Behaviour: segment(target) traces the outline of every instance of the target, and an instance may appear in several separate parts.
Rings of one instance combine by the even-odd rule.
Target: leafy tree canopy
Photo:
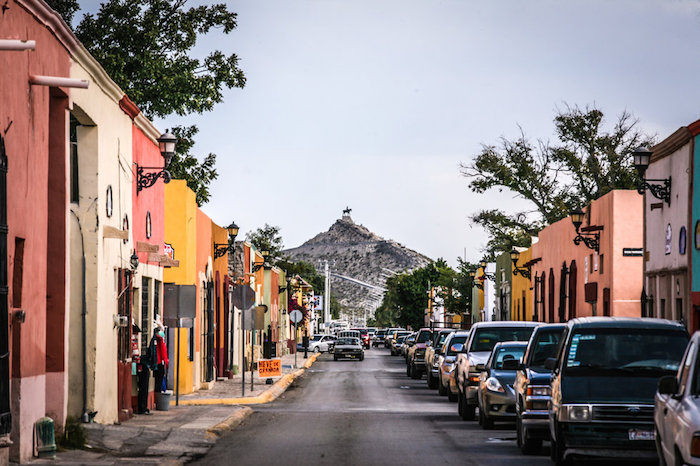
[[[639,145],[653,146],[653,137],[646,135],[637,128],[638,120],[626,111],[621,113],[610,129],[606,129],[604,113],[594,106],[582,108],[568,105],[562,110],[557,110],[554,120],[557,141],[553,143],[540,140],[532,143],[523,132],[515,139],[502,138],[496,145],[485,145],[471,163],[461,165],[461,174],[469,179],[469,188],[476,193],[483,193],[492,188],[507,189],[532,203],[533,211],[509,214],[499,210],[484,210],[471,217],[472,222],[485,228],[492,237],[485,251],[493,255],[499,250],[508,250],[514,245],[529,246],[529,237],[544,226],[566,217],[573,210],[584,206],[614,189],[634,189],[636,180],[631,153]]]
[[[252,244],[260,251],[269,251],[268,259],[270,263],[275,264],[283,258],[282,252],[283,244],[279,226],[273,226],[265,223],[265,225],[257,229],[246,234],[246,240]]]
[[[201,163],[191,152],[194,141],[194,137],[198,131],[198,127],[194,126],[179,126],[172,129],[173,134],[178,137],[178,142],[176,146],[176,152],[168,169],[173,178],[186,180],[188,187],[196,194],[196,202],[200,206],[208,202],[210,198],[210,193],[209,186],[214,179],[218,178],[218,174],[215,168],[216,154],[210,153],[205,157]]]
[[[312,286],[316,294],[325,294],[325,282],[324,278],[311,263],[304,261],[293,262],[285,258],[276,261],[276,265],[287,272],[287,276],[294,276],[298,275]],[[339,317],[342,307],[338,300],[331,294],[330,304],[331,306],[331,315],[335,320]]]

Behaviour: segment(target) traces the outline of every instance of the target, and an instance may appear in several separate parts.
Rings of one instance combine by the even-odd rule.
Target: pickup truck
[[[454,329],[443,329],[433,333],[433,337],[429,345],[426,349],[424,361],[425,361],[425,370],[427,377],[427,384],[430,389],[434,389],[438,387],[438,377],[440,368],[439,357],[446,339],[449,335],[455,331]]]
[[[414,379],[420,379],[425,368],[424,364],[424,360],[427,346],[431,339],[433,332],[430,328],[422,328],[417,333],[414,345],[409,348],[406,359],[407,369],[407,375]]]
[[[458,414],[465,420],[475,420],[478,403],[477,393],[480,381],[481,371],[486,363],[494,346],[499,342],[510,341],[528,341],[534,329],[541,324],[534,322],[508,321],[491,321],[489,322],[478,322],[473,325],[467,341],[461,353],[457,357],[455,365],[455,377],[458,389]]]

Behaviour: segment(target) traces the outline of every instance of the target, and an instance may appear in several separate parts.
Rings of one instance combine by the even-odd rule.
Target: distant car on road
[[[458,389],[455,374],[455,362],[458,354],[463,351],[463,347],[467,340],[469,335],[469,331],[459,331],[454,333],[450,334],[443,345],[442,354],[440,357],[440,371],[438,377],[438,391],[439,395],[443,396],[447,395],[450,401],[457,401],[458,397]]]
[[[689,339],[687,331],[681,323],[661,319],[610,317],[590,317],[569,320],[557,359],[547,359],[545,366],[553,370],[549,422],[552,460],[558,465],[570,463],[572,458],[582,456],[634,459],[656,459],[654,416],[654,400],[660,377],[677,372]],[[660,427],[671,427],[669,423]]]
[[[407,364],[407,375],[414,379],[420,379],[425,369],[425,356],[428,343],[431,339],[434,331],[429,328],[421,328],[416,335],[415,343],[408,351],[406,362]]]
[[[400,335],[396,340],[392,342],[391,353],[392,357],[400,354],[401,348],[404,343],[404,342],[408,335]]]
[[[336,361],[341,358],[354,358],[363,361],[364,359],[364,351],[359,338],[347,337],[340,337],[336,340],[333,351],[334,359]]]
[[[477,369],[482,370],[477,394],[479,409],[479,422],[484,429],[491,429],[496,421],[513,421],[516,415],[515,408],[515,392],[513,388],[517,368],[525,353],[527,342],[500,342],[495,345],[488,360],[484,366],[478,364]]]
[[[370,349],[371,345],[371,338],[369,334],[369,332],[367,328],[353,328],[350,330],[354,330],[359,332],[361,336],[360,339],[364,349]]]
[[[387,331],[386,329],[378,329],[372,340],[372,345],[373,347],[377,347],[384,344],[384,339],[386,335]]]
[[[443,344],[449,335],[455,331],[454,329],[444,329],[434,333],[430,344],[426,349],[424,361],[425,361],[425,370],[427,377],[427,384],[429,388],[433,389],[437,388],[439,368],[439,357],[441,353]]]
[[[315,352],[328,352],[332,347],[336,339],[335,335],[325,334],[316,334],[309,341],[308,351]],[[297,343],[297,351],[304,351],[303,343]]]

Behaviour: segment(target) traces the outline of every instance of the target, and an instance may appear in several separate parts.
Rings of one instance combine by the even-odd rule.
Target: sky
[[[219,177],[211,186],[211,201],[202,208],[216,223],[226,226],[234,219],[243,234],[267,223],[280,226],[285,247],[295,247],[329,227],[349,205],[354,220],[387,239],[393,239],[434,259],[442,257],[455,266],[458,255],[477,262],[487,241],[482,230],[469,224],[468,216],[483,208],[502,208],[511,212],[529,205],[508,192],[471,193],[459,170],[460,162],[468,163],[484,144],[497,144],[499,137],[517,137],[520,125],[529,139],[552,139],[555,110],[568,105],[594,105],[604,111],[610,123],[625,109],[638,117],[640,128],[662,139],[700,117],[700,1],[661,0],[597,1],[512,0],[239,0],[226,2],[238,15],[238,27],[228,35],[213,33],[200,40],[194,53],[203,55],[214,49],[237,54],[247,78],[245,89],[226,90],[224,100],[209,113],[156,120],[159,129],[178,124],[197,124],[200,130],[194,152],[200,155],[216,152]]]

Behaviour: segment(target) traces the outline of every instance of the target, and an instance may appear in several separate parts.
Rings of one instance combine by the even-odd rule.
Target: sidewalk
[[[319,355],[309,353],[308,360],[300,353],[297,360],[299,369],[294,369],[294,355],[282,356],[282,377],[276,377],[275,384],[267,385],[264,379],[254,378],[254,391],[250,392],[250,372],[246,374],[246,397],[242,397],[241,375],[229,380],[217,381],[212,389],[181,396],[179,406],[171,406],[169,411],[152,411],[152,415],[136,415],[131,419],[119,425],[84,424],[88,438],[86,450],[70,450],[58,453],[55,459],[35,459],[32,464],[88,465],[155,464],[179,465],[205,455],[221,435],[236,427],[253,412],[252,408],[243,405],[266,403],[274,400],[304,371],[303,367],[310,367]]]

